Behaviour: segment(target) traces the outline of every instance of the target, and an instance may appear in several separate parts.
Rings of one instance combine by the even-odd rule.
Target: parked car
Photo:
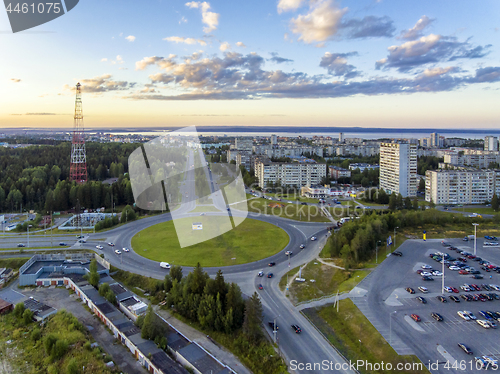
[[[402,252],[398,251],[394,251],[393,253],[392,251],[392,255],[398,256],[401,257],[403,255]]]
[[[458,343],[458,346],[466,353],[470,355],[474,354],[473,353],[473,351],[467,346],[463,343]]]
[[[447,302],[446,298],[443,296],[437,296],[437,299],[442,302],[444,303]]]
[[[418,289],[420,291],[423,293],[428,293],[428,289],[427,288],[423,286],[419,286]]]
[[[431,313],[432,318],[433,318],[437,321],[443,321],[443,317],[438,313],[435,312]]]
[[[416,314],[411,314],[410,317],[416,322],[420,322],[421,320],[421,318]]]
[[[418,296],[417,299],[419,301],[423,304],[426,304],[427,302],[425,298],[420,296]]]
[[[405,290],[411,294],[414,294],[415,292],[415,290],[413,288],[409,287],[408,286]]]

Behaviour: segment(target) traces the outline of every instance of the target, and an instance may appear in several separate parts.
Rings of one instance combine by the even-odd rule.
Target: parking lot
[[[500,274],[494,271],[488,272],[481,270],[478,262],[468,258],[467,264],[480,271],[485,279],[472,279],[470,274],[462,275],[445,267],[445,285],[460,289],[458,293],[442,293],[442,276],[433,276],[434,281],[423,281],[421,276],[415,271],[422,269],[422,265],[431,265],[432,269],[442,271],[442,264],[430,258],[429,254],[438,252],[447,253],[455,258],[462,257],[458,252],[443,247],[440,240],[408,240],[398,249],[403,253],[403,257],[391,256],[375,270],[368,284],[368,305],[373,316],[386,326],[381,329],[377,326],[383,335],[400,339],[421,359],[424,364],[438,363],[432,372],[452,373],[478,372],[473,357],[485,355],[500,361],[500,328],[483,328],[474,320],[465,321],[456,312],[465,310],[473,313],[478,320],[486,319],[478,312],[483,311],[500,311],[500,300],[474,301],[466,301],[458,296],[462,294],[494,293],[500,295],[500,291],[475,291],[465,292],[459,288],[465,284],[489,284],[500,285]],[[477,255],[495,265],[500,265],[500,247],[483,247],[484,239],[477,239]],[[473,253],[474,242],[463,242],[460,238],[445,241],[460,249]],[[473,355],[467,355],[457,344],[463,343],[473,350]],[[438,313],[443,317],[443,321],[437,321],[430,316],[433,312]],[[422,321],[414,322],[410,314],[417,314]],[[417,289],[420,285],[428,288],[428,293],[423,293]],[[460,303],[450,300],[451,294],[459,297]],[[438,301],[438,295],[445,295],[447,302]],[[415,289],[415,294],[411,294],[404,289],[408,287]],[[417,299],[418,295],[424,297],[427,302],[424,304]]]

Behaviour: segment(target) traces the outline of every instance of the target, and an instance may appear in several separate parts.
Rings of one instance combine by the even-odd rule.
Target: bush
[[[52,347],[51,356],[54,360],[60,359],[65,355],[68,349],[68,342],[65,340],[57,340],[54,346]]]
[[[66,373],[69,374],[78,374],[79,372],[79,366],[76,359],[74,358],[72,358],[69,362],[66,368]]]
[[[39,328],[37,327],[35,327],[32,332],[31,335],[31,339],[36,342],[36,341],[40,340],[41,336],[41,332]]]
[[[46,336],[44,340],[44,346],[46,354],[49,355],[51,354],[53,346],[55,345],[58,339],[57,338],[57,337],[52,334],[50,334]]]
[[[85,350],[90,351],[91,351],[91,344],[88,340],[87,342],[85,342],[83,346]]]
[[[22,302],[17,304],[16,305],[14,309],[14,316],[18,319],[20,319],[22,317],[25,310],[24,302],[23,304]]]
[[[31,310],[27,309],[23,312],[22,318],[23,317],[24,324],[26,325],[30,324],[33,320],[34,313]]]

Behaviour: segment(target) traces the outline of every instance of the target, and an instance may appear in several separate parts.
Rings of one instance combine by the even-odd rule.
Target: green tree
[[[136,214],[132,207],[130,205],[126,205],[124,209],[122,211],[120,222],[123,223],[124,223],[135,220],[136,218]]]
[[[499,205],[498,196],[495,194],[494,194],[491,201],[491,206],[494,211],[498,211],[499,209]]]
[[[246,302],[245,309],[245,314],[243,326],[243,332],[248,340],[250,344],[257,345],[263,337],[261,327],[263,315],[263,310],[259,295],[255,292]]]
[[[153,309],[150,303],[144,319],[141,331],[141,337],[144,339],[154,340],[158,337],[161,337],[165,335],[165,330],[163,325],[153,310]]]
[[[78,374],[80,371],[80,366],[75,358],[72,358],[68,363],[67,367],[66,368],[66,373],[69,374]]]
[[[182,271],[183,271],[182,267],[178,265],[173,265],[170,270],[170,275],[172,278],[173,279],[177,279],[179,283],[182,279],[183,275]]]
[[[413,207],[414,210],[418,210],[419,206],[418,198],[415,196],[413,199],[412,203]]]
[[[21,303],[16,304],[13,312],[15,317],[18,319],[21,319],[25,310],[25,307],[23,302],[19,302]]]
[[[404,209],[410,210],[413,207],[411,199],[408,195],[404,200]]]
[[[117,302],[116,296],[114,292],[110,289],[105,295],[106,300],[112,304],[116,304]]]
[[[68,349],[68,342],[65,340],[59,340],[61,339],[57,340],[53,346],[51,351],[51,355],[52,359],[56,360],[60,359],[67,353]]]
[[[108,283],[102,283],[99,287],[99,291],[98,289],[99,294],[103,297],[110,291],[111,291],[110,287]]]
[[[24,324],[26,325],[30,324],[33,320],[34,313],[31,310],[27,309],[23,312],[22,318],[23,317]]]
[[[389,202],[389,208],[391,211],[395,211],[397,208],[397,198],[395,193],[394,192],[390,195]]]
[[[45,351],[47,355],[51,355],[52,349],[58,340],[56,336],[52,334],[50,334],[46,336],[44,340],[44,345]]]

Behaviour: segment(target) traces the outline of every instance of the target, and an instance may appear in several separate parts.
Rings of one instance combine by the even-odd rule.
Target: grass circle
[[[289,236],[284,230],[270,223],[247,218],[235,228],[213,239],[187,247],[181,248],[178,240],[173,221],[164,222],[145,229],[135,235],[132,239],[132,248],[138,254],[151,260],[167,262],[173,265],[194,266],[199,262],[204,267],[228,266],[253,262],[273,255],[285,248],[289,241]]]

